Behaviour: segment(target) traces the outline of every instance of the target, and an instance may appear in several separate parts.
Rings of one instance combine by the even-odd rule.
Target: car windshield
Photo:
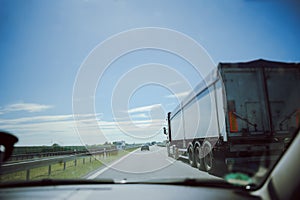
[[[48,179],[103,180],[143,182],[147,181],[168,182],[183,180],[224,180],[234,185],[244,186],[248,185],[259,186],[266,178],[295,135],[300,123],[300,51],[300,25],[299,4],[295,1],[251,1],[247,0],[233,1],[145,1],[47,0],[43,1],[1,0],[0,5],[0,92],[0,137],[1,163],[0,180],[2,184],[19,181],[28,183],[35,180]],[[14,135],[17,139],[6,139],[6,132]],[[11,141],[15,146],[13,150],[6,144]],[[5,156],[11,150],[10,158]]]

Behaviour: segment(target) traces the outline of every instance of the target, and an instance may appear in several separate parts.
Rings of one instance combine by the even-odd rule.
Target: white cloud
[[[27,117],[26,117],[14,119],[0,119],[0,124],[13,124],[33,122],[50,121],[66,120],[74,118],[73,117],[73,115],[51,115],[47,116],[43,116]]]
[[[96,114],[87,114],[76,116],[74,121],[73,114],[57,115],[48,115],[31,117],[27,117],[11,119],[0,119],[0,129],[8,131],[15,134],[19,137],[19,141],[18,145],[32,145],[51,144],[51,142],[58,140],[65,144],[79,143],[80,140],[79,136],[81,137],[83,144],[96,144],[103,143],[106,141],[125,140],[129,142],[131,141],[135,141],[136,138],[130,137],[128,133],[142,137],[148,138],[152,135],[164,125],[165,121],[160,119],[147,120],[144,118],[125,121],[107,121],[101,120],[96,116],[101,116],[101,112]],[[130,131],[126,133],[122,130]]]
[[[83,127],[83,128],[87,134],[91,130],[99,130],[98,122],[98,116],[101,116],[101,112],[96,114],[85,114],[77,115],[75,118],[79,120],[74,121],[74,118],[72,114],[60,115],[49,115],[29,117],[18,118],[12,119],[0,119],[0,129],[5,130],[14,134],[19,137],[19,141],[17,145],[38,145],[51,144],[53,140],[57,140],[57,138],[65,144],[80,144],[80,139],[76,131],[76,125]]]
[[[53,107],[54,106],[48,105],[39,104],[31,103],[14,103],[16,104],[11,104],[4,107],[5,108],[0,109],[0,114],[5,114],[5,113],[21,111],[34,112],[40,112],[46,110],[47,110]]]
[[[189,91],[185,91],[187,92],[183,92],[169,95],[165,96],[167,98],[182,98],[186,97],[189,93]]]
[[[128,113],[132,113],[143,112],[148,112],[155,108],[161,107],[161,104],[153,104],[153,105],[138,107],[131,109],[128,110]]]
[[[150,117],[148,116],[144,113],[139,113],[137,114],[132,114],[131,117],[132,119],[141,118],[146,118]]]
[[[166,107],[173,107],[177,105],[175,102],[173,102],[166,104]]]

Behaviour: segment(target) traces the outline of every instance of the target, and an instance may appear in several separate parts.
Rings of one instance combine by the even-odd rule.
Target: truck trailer
[[[165,132],[168,136],[168,142],[167,147],[168,155],[176,159],[181,158],[187,159],[190,165],[216,175],[223,175],[229,171],[236,171],[243,170],[243,173],[252,174],[257,173],[259,167],[270,168],[282,153],[295,132],[299,128],[300,120],[300,63],[292,63],[276,62],[259,59],[254,61],[237,63],[220,63],[206,78],[202,80],[190,94],[180,102],[173,112],[169,112],[167,116],[168,127]]]

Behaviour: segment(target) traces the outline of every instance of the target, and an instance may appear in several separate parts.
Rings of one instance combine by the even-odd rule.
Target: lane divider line
[[[172,164],[177,160],[167,157],[169,158],[166,158],[166,160]]]
[[[137,149],[131,152],[126,155],[115,161],[109,165],[102,169],[87,177],[87,179],[94,179],[98,176],[105,172],[105,171],[109,169],[116,164],[120,162],[132,154],[139,150],[139,148],[137,148]]]

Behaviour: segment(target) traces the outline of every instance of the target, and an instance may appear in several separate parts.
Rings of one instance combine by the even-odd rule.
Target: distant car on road
[[[141,146],[141,151],[148,150],[149,152],[150,148],[149,150],[149,145],[147,144],[145,144]]]

